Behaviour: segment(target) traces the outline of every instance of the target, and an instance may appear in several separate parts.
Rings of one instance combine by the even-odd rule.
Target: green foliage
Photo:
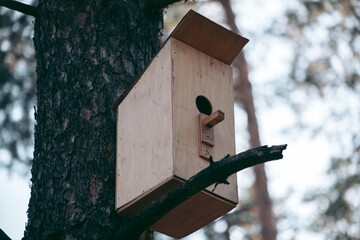
[[[316,232],[323,232],[327,235],[326,239],[360,239],[359,222],[360,211],[359,213],[360,202],[359,198],[360,186],[360,142],[359,121],[360,110],[359,105],[360,99],[358,94],[360,89],[360,28],[360,2],[351,0],[336,1],[332,0],[321,0],[317,1],[301,0],[296,8],[289,9],[287,13],[287,26],[285,31],[281,33],[285,37],[291,39],[295,47],[295,52],[289,77],[289,83],[295,89],[305,89],[308,100],[303,102],[308,106],[296,110],[301,118],[304,113],[303,109],[308,108],[314,103],[319,96],[323,99],[321,110],[325,116],[319,121],[320,115],[313,116],[312,120],[306,124],[301,124],[302,128],[312,129],[314,136],[324,135],[328,137],[328,144],[334,146],[329,152],[335,151],[338,157],[332,159],[328,172],[328,175],[332,182],[329,188],[310,194],[305,200],[314,201],[319,207],[319,212],[314,223],[309,227]],[[288,98],[292,99],[289,93]],[[314,122],[318,122],[317,126]]]
[[[327,0],[315,1],[303,0],[299,2],[303,5],[287,11],[288,26],[284,35],[296,42],[296,48],[295,57],[292,66],[292,73],[290,77],[299,84],[303,84],[315,86],[322,95],[325,87],[341,87],[345,86],[354,90],[359,90],[360,86],[360,29],[358,28],[360,21],[360,5],[358,1],[348,0],[341,1]]]
[[[225,240],[230,239],[253,239],[252,237],[260,235],[260,226],[256,223],[258,220],[258,207],[253,205],[253,199],[252,201],[247,203],[243,202],[237,207],[235,211],[229,213],[220,219],[207,225],[204,229],[205,236],[210,240],[214,240],[221,239]]]

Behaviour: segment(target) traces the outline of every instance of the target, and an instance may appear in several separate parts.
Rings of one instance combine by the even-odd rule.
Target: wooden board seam
[[[170,181],[174,178],[173,177],[169,177],[158,184],[152,188],[148,190],[143,193],[126,204],[125,204],[120,207],[116,209],[117,213],[120,214],[123,210],[127,209],[127,208],[141,199],[154,191],[154,190]]]

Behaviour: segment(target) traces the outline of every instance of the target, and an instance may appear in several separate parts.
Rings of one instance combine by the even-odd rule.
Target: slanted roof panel
[[[230,66],[239,53],[249,40],[241,36],[230,31],[192,10],[190,10],[184,17],[171,34],[168,39],[172,37],[177,39],[229,65]],[[136,84],[149,65],[149,64],[130,87],[119,96],[115,101],[112,109],[116,111],[118,106]],[[165,46],[166,42],[162,47],[163,48]]]
[[[175,29],[170,36],[175,38],[207,54],[227,64],[231,65],[232,63],[239,53],[249,40],[238,35],[217,24],[194,11],[190,10],[185,16]]]

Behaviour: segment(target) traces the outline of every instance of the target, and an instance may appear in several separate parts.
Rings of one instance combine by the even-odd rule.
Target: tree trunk
[[[37,99],[34,160],[32,168],[31,191],[28,213],[28,219],[24,239],[109,239],[112,234],[125,220],[115,214],[115,169],[116,115],[111,109],[114,100],[131,83],[150,61],[160,47],[159,35],[163,23],[161,11],[145,14],[143,8],[144,0],[133,1],[117,0],[78,1],[60,0],[45,1],[39,0],[39,16],[35,22],[35,32],[34,39],[37,63]]]
[[[239,56],[235,59],[233,66],[239,70],[238,75],[236,79],[234,88],[235,90],[235,100],[243,105],[248,117],[248,131],[250,135],[250,145],[252,149],[261,145],[257,121],[256,116],[251,84],[248,77],[247,61],[243,52],[240,52]],[[272,203],[267,186],[267,178],[264,166],[264,164],[259,164],[254,167],[255,179],[255,203],[259,208],[259,217],[262,229],[261,230],[262,239],[267,240],[274,240],[277,238],[276,221],[273,216]],[[225,11],[228,25],[233,32],[240,33],[235,22],[235,16],[231,8],[230,0],[219,0]]]

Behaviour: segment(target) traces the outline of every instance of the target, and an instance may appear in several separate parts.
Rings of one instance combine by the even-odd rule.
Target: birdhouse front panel
[[[232,70],[230,66],[176,39],[171,39],[173,70],[172,88],[173,120],[173,127],[174,163],[175,165],[174,174],[179,177],[186,180],[203,169],[209,166],[209,162],[206,156],[201,156],[199,151],[201,147],[206,148],[215,161],[219,160],[228,154],[235,155],[234,117],[234,103]],[[200,114],[206,117],[215,113],[218,111],[224,112],[224,120],[212,127],[212,139],[211,143],[206,142],[202,143],[200,139],[201,135],[201,124],[199,120]],[[214,193],[236,204],[238,200],[237,191],[236,174],[229,177],[230,185],[218,185]],[[211,186],[207,189],[212,191],[215,186]]]

